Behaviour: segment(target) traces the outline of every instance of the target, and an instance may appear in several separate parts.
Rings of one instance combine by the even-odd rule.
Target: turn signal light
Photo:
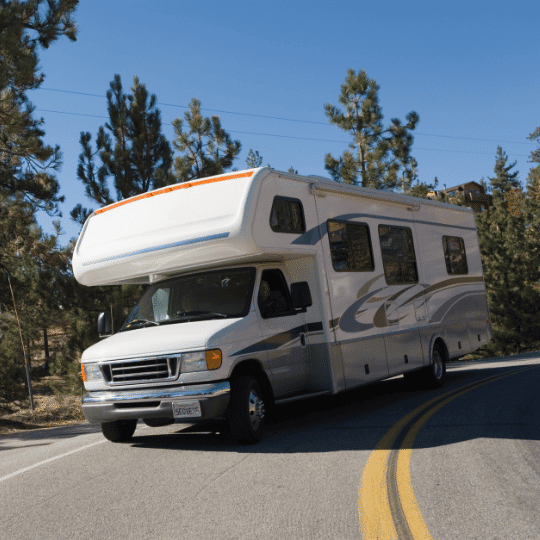
[[[217,349],[212,350],[208,350],[205,352],[206,356],[206,362],[208,370],[214,370],[220,368],[222,361],[222,357],[221,350]]]

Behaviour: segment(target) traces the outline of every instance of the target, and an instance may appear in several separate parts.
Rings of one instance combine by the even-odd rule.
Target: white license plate
[[[188,402],[172,402],[173,416],[176,418],[180,418],[201,417],[202,415],[201,409],[199,401],[192,401]]]

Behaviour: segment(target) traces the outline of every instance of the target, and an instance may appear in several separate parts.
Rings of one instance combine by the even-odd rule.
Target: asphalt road
[[[244,448],[214,434],[186,432],[179,424],[157,429],[139,425],[131,444],[112,444],[103,438],[97,426],[87,424],[0,436],[0,536],[1,540],[117,539],[358,539],[535,539],[540,539],[540,354],[516,359],[449,365],[446,387],[435,391],[412,390],[401,377],[329,398],[311,400],[280,407],[261,444]]]

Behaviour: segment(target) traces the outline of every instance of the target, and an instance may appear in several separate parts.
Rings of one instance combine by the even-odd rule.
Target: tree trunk
[[[49,350],[48,337],[47,328],[43,329],[44,342],[45,362],[45,370],[48,374],[49,370],[49,366],[50,356]]]

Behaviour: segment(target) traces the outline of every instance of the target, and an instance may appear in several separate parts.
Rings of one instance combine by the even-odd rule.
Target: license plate
[[[199,401],[191,401],[189,402],[172,402],[173,416],[177,418],[202,417],[201,409]]]

